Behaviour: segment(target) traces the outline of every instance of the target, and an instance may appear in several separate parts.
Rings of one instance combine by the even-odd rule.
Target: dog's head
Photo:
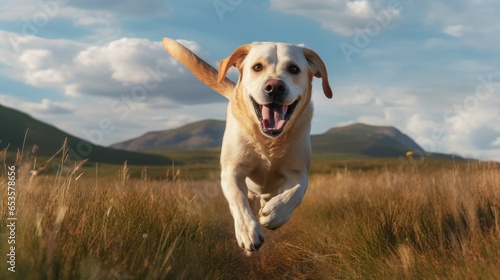
[[[299,45],[269,42],[261,43],[259,42],[241,46],[233,52],[233,54],[220,62],[218,81],[223,80],[231,66],[238,67],[240,74],[237,86],[237,94],[243,94],[238,98],[243,98],[248,110],[255,111],[254,118],[260,126],[262,132],[269,137],[277,137],[285,130],[289,123],[294,122],[299,114],[310,103],[312,76],[322,78],[322,87],[326,97],[331,98],[333,94],[328,81],[327,70],[321,58],[313,51]]]

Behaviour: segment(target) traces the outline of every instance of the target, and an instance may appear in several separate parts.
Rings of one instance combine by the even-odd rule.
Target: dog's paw
[[[287,203],[282,200],[278,195],[270,200],[260,209],[259,214],[259,221],[262,226],[268,229],[274,230],[280,227],[287,222],[290,218],[295,208],[291,203]]]
[[[236,238],[239,246],[245,250],[248,254],[257,251],[261,246],[264,242],[264,234],[262,228],[256,220],[252,220],[245,222],[243,221],[239,223],[235,223]]]

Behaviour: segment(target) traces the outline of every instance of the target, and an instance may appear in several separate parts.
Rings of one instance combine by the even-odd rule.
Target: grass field
[[[1,256],[0,279],[496,279],[500,273],[500,165],[475,162],[438,168],[424,160],[416,162],[393,160],[385,167],[350,170],[347,164],[311,176],[310,185],[303,202],[286,225],[275,231],[265,231],[266,241],[259,252],[247,258],[235,242],[232,220],[217,177],[200,180],[185,179],[181,171],[165,168],[165,180],[150,179],[145,168],[140,176],[131,177],[131,170],[126,165],[119,170],[92,168],[62,168],[55,174],[32,176],[33,162],[19,162],[16,171],[16,273],[7,270],[7,230],[2,224],[0,239]],[[2,204],[0,214],[2,221],[7,219],[7,164],[2,168],[0,180]]]

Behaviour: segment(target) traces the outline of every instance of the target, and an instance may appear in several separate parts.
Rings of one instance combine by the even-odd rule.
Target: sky
[[[319,134],[332,127],[359,122],[368,124],[394,126],[412,138],[427,151],[459,154],[466,157],[500,161],[500,6],[500,2],[495,0],[420,1],[402,0],[313,0],[309,1],[261,0],[157,1],[108,0],[0,0],[0,104],[17,109],[74,135],[100,145],[106,145],[136,137],[150,131],[166,130],[202,119],[225,119],[227,100],[196,80],[192,74],[166,52],[161,45],[162,37],[174,38],[215,66],[240,45],[257,41],[277,41],[302,44],[316,51],[326,63],[335,98],[329,100],[322,94],[321,81],[316,79],[313,86],[314,115],[311,133]],[[232,70],[229,77],[237,79],[237,70]]]

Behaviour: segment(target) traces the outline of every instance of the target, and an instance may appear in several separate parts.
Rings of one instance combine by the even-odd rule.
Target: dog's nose
[[[270,95],[281,95],[285,94],[287,90],[287,86],[286,85],[282,80],[274,79],[270,79],[266,81],[263,87],[265,92]]]

